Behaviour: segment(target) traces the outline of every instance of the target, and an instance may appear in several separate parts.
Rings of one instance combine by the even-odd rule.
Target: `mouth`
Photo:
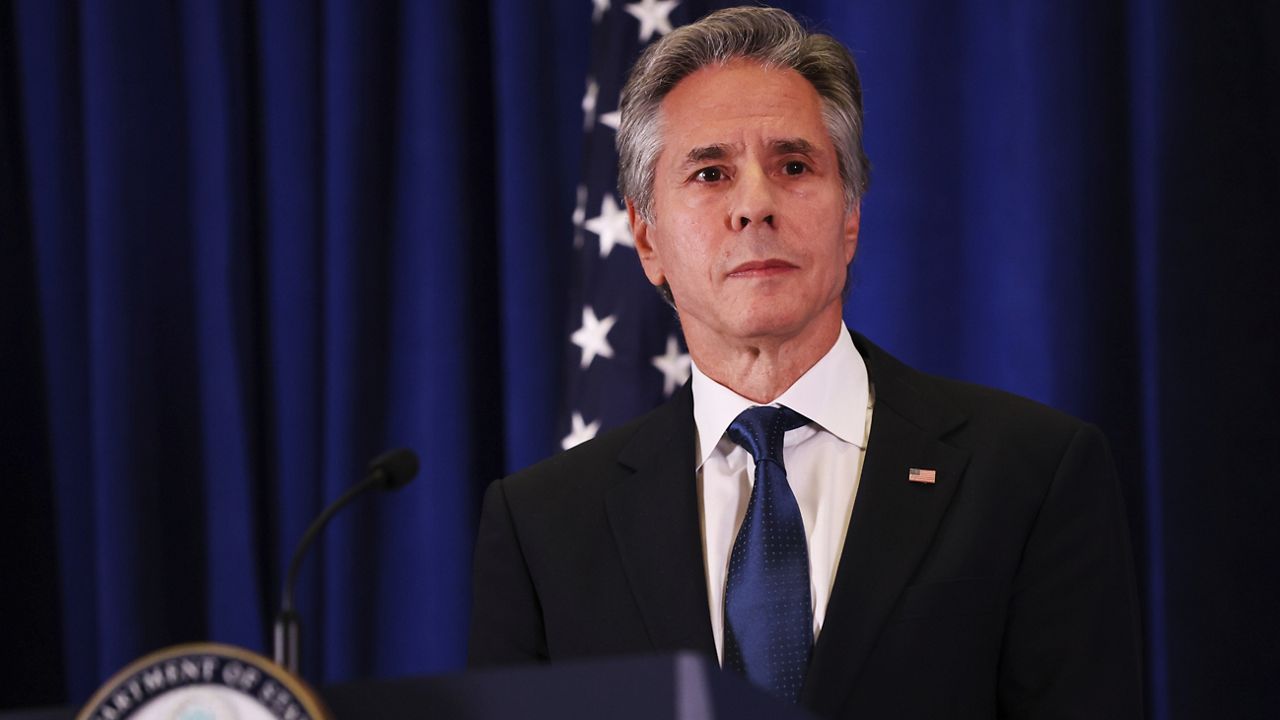
[[[798,269],[796,265],[780,259],[768,259],[762,260],[745,262],[733,268],[727,275],[731,278],[765,278],[774,276]]]

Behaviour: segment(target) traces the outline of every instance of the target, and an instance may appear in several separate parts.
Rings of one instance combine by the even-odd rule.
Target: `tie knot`
[[[782,464],[783,437],[787,431],[800,427],[807,423],[809,419],[789,408],[777,406],[755,406],[741,412],[730,425],[728,429],[728,434],[731,440],[748,451],[757,465],[769,460]]]

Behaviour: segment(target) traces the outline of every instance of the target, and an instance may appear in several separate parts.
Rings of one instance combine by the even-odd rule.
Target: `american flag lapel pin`
[[[911,467],[908,473],[908,481],[917,483],[928,484],[936,484],[936,470],[932,469]]]

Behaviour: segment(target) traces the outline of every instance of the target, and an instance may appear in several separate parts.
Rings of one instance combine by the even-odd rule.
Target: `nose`
[[[771,228],[775,227],[775,201],[772,188],[766,175],[760,167],[747,168],[740,176],[729,216],[731,226],[737,230],[744,230],[753,224],[764,224]]]

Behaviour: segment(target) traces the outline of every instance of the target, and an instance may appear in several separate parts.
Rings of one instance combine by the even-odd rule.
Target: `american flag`
[[[582,100],[584,143],[583,163],[574,216],[575,263],[567,323],[566,397],[560,421],[561,446],[566,450],[659,405],[687,379],[691,365],[674,312],[646,280],[635,252],[624,203],[617,191],[617,157],[613,142],[619,119],[618,99],[628,71],[642,49],[684,22],[694,21],[722,3],[640,0],[636,2],[592,0],[591,62]]]
[[[936,471],[932,469],[913,468],[909,468],[908,480],[912,482],[931,484],[936,484]]]

